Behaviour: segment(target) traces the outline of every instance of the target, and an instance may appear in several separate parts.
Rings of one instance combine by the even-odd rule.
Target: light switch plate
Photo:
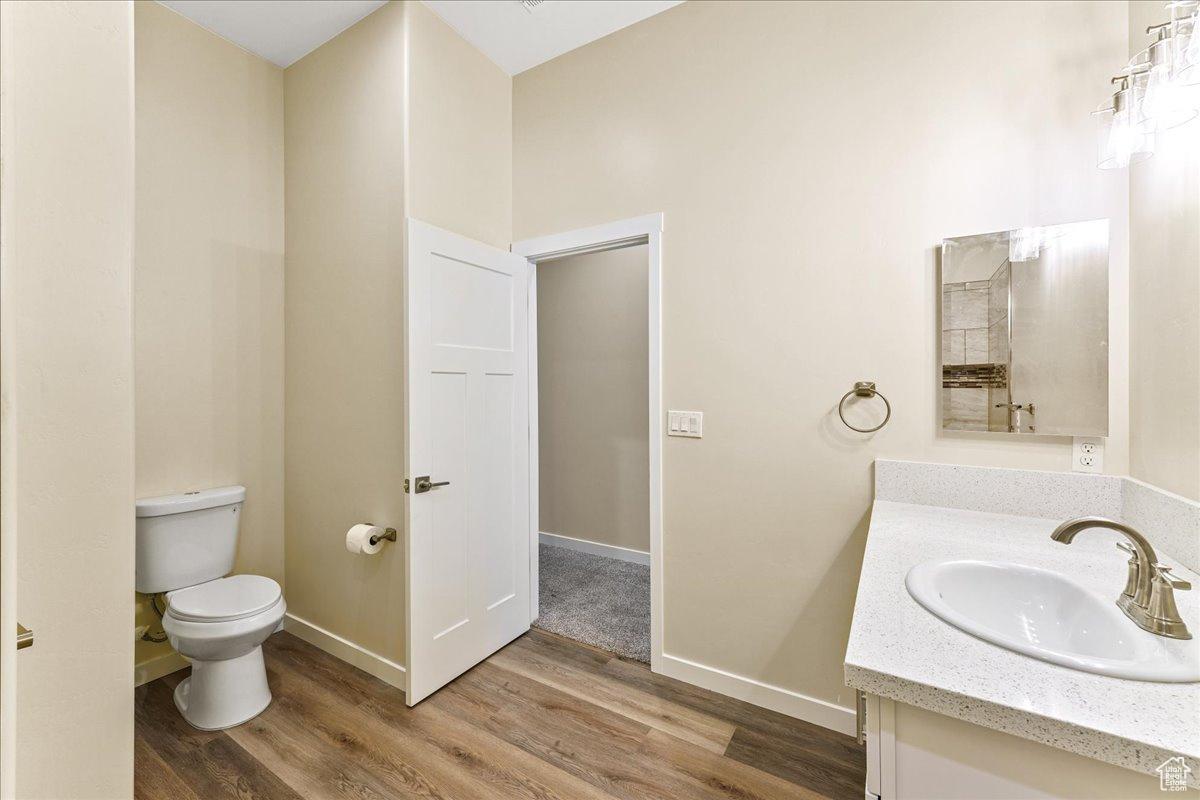
[[[1079,472],[1103,473],[1104,437],[1074,437],[1072,451],[1072,470]]]
[[[695,411],[680,411],[668,410],[667,432],[668,436],[677,436],[693,438],[702,438],[703,430],[703,412]]]

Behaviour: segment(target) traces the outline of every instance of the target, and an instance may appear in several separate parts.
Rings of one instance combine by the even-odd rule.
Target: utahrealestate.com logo
[[[1187,791],[1187,777],[1192,771],[1181,755],[1169,759],[1155,769],[1160,777],[1160,790],[1165,791]]]

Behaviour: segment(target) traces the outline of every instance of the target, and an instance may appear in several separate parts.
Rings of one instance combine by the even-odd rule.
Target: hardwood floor
[[[187,672],[178,672],[136,689],[135,798],[147,800],[215,800],[219,798],[404,798],[570,800],[682,800],[820,798],[862,798],[866,758],[852,738],[651,673],[646,666],[533,630],[413,709],[406,708],[400,691],[283,631],[264,645],[274,701],[262,715],[239,727],[219,732],[196,731],[184,722],[173,705],[172,691]]]

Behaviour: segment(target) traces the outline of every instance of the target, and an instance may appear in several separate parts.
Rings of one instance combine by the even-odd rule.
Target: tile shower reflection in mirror
[[[941,263],[941,365],[943,429],[1053,435],[1108,435],[1108,220],[1097,220],[944,239]]]

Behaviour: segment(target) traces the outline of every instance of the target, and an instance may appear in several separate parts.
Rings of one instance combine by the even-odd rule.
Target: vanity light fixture
[[[1200,77],[1200,71],[1186,65],[1180,47],[1180,37],[1191,39],[1190,35],[1172,32],[1176,27],[1173,21],[1146,28],[1148,32],[1157,31],[1158,39],[1132,59],[1128,69],[1135,86],[1141,86],[1141,110],[1144,117],[1155,124],[1156,130],[1162,131],[1190,122],[1200,112],[1196,88],[1189,84],[1193,73]]]
[[[1102,106],[1093,112],[1099,123],[1097,164],[1102,169],[1122,168],[1153,155],[1155,147],[1155,134],[1190,122],[1200,116],[1200,0],[1174,0],[1165,4],[1170,20],[1147,28],[1147,33],[1157,37],[1149,46],[1135,55],[1124,69],[1123,74],[1110,81],[1118,86],[1110,105]]]

